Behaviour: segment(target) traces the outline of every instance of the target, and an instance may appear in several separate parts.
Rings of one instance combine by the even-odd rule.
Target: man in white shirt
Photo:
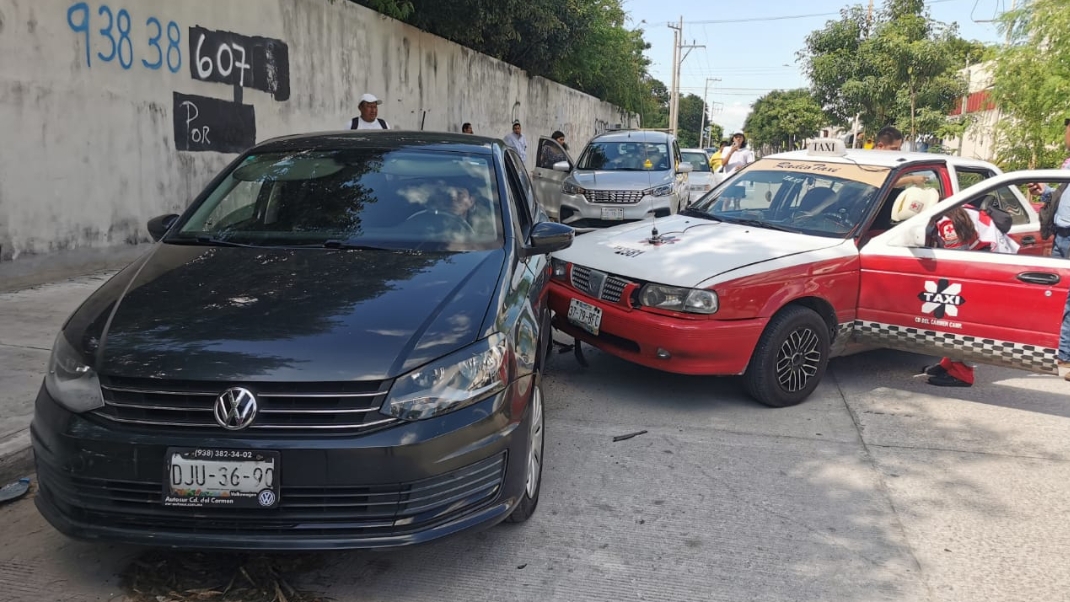
[[[504,137],[504,142],[518,153],[525,164],[527,157],[527,141],[521,132],[522,131],[520,122],[518,120],[513,122],[512,132]]]
[[[360,114],[358,117],[354,117],[350,122],[347,129],[357,130],[374,129],[379,129],[386,130],[390,129],[389,125],[384,119],[378,118],[378,106],[383,102],[371,94],[364,94],[359,102],[358,107]]]

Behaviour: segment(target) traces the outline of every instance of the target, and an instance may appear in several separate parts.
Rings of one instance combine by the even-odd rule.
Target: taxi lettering
[[[776,164],[776,167],[782,169],[823,173],[838,173],[840,169],[824,163],[802,162],[797,163],[795,162],[784,161]]]

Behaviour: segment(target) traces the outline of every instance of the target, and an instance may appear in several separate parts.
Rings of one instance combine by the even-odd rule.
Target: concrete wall
[[[357,113],[356,101],[364,91],[385,99],[379,113],[396,128],[459,131],[462,121],[473,122],[476,133],[505,136],[514,117],[522,120],[533,159],[538,136],[562,129],[574,150],[610,123],[636,124],[613,106],[420,31],[343,0],[0,0],[0,260],[36,253],[146,241],[145,221],[156,215],[179,210],[241,149],[254,142],[289,133],[338,129]]]

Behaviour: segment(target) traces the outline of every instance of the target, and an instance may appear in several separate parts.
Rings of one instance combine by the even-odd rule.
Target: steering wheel
[[[824,212],[815,214],[804,213],[798,216],[797,219],[810,220],[822,220],[830,222],[839,227],[848,230],[854,225],[850,223],[848,216],[844,213],[838,212]]]
[[[437,225],[443,225],[447,229],[461,229],[467,234],[475,235],[475,229],[463,218],[455,214],[449,212],[436,210],[421,210],[406,218],[406,222],[410,221],[425,222],[432,226]]]

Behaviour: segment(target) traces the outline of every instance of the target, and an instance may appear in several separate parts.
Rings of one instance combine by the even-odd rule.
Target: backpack
[[[351,121],[351,125],[350,130],[356,130],[357,128],[359,117],[354,117]],[[387,130],[388,128],[386,123],[384,119],[378,118],[377,120],[382,129]]]
[[[1067,184],[1063,184],[1056,189],[1047,203],[1043,204],[1039,212],[1040,224],[1040,234],[1042,239],[1046,240],[1052,237],[1055,232],[1054,218],[1059,206],[1061,198],[1067,187]]]

